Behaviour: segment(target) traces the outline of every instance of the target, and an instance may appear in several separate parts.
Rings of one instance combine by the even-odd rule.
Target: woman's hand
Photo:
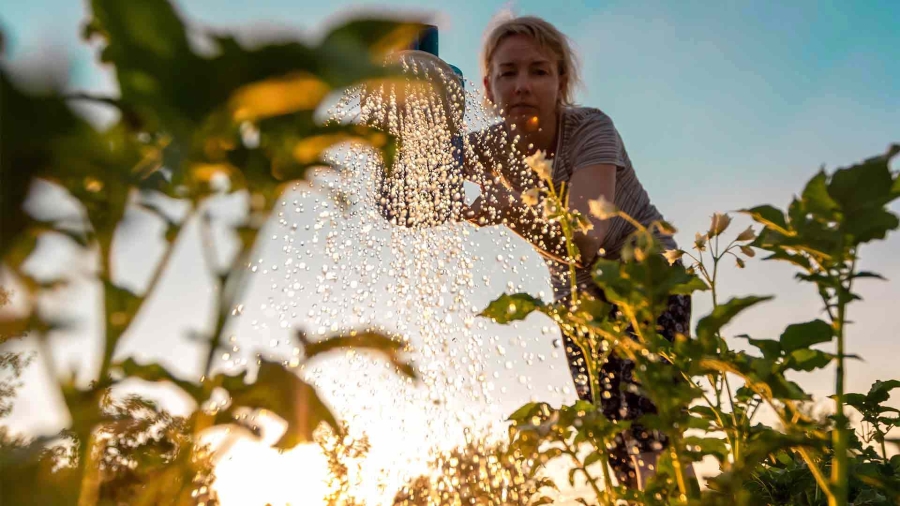
[[[498,178],[486,178],[480,182],[481,194],[464,211],[464,218],[478,226],[485,226],[502,224],[509,213],[510,206],[518,200],[513,191],[506,188]]]

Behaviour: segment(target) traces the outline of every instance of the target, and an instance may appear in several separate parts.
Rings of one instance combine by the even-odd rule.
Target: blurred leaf
[[[161,365],[155,363],[141,364],[136,361],[131,357],[122,362],[114,365],[115,368],[119,369],[126,378],[136,378],[151,382],[169,382],[178,387],[200,404],[206,400],[201,386],[178,378]]]
[[[828,191],[827,182],[828,178],[825,172],[820,170],[807,184],[801,196],[806,211],[825,218],[831,218],[834,212],[838,207],[838,203],[829,195]]]
[[[704,456],[709,455],[714,456],[720,462],[726,462],[728,458],[729,452],[726,446],[727,441],[723,438],[707,437],[686,437],[683,441],[686,447],[694,460],[698,460]]]
[[[323,422],[328,424],[337,433],[342,434],[343,430],[328,407],[322,402],[313,388],[279,363],[261,360],[258,376],[255,382],[230,391],[233,405],[270,411],[283,419],[288,426],[284,434],[275,445],[278,449],[290,449],[300,443],[313,441],[312,432]]]
[[[697,337],[701,343],[706,343],[705,345],[710,352],[716,348],[715,340],[722,328],[741,312],[759,303],[770,300],[774,297],[768,296],[764,297],[754,296],[739,298],[734,298],[718,306],[708,315],[702,318],[698,323],[696,329]]]
[[[424,27],[420,23],[410,22],[400,22],[389,19],[360,19],[350,21],[331,30],[322,43],[323,47],[351,44],[366,48],[366,54],[374,63],[380,63],[385,56],[394,51],[407,48]]]
[[[327,84],[317,77],[306,72],[298,72],[284,76],[275,77],[246,85],[234,92],[229,103],[235,121],[251,121],[269,117],[292,113],[302,110],[311,110],[316,109],[322,100],[332,89]]]
[[[888,400],[890,391],[897,388],[900,388],[900,380],[886,380],[888,381],[877,380],[872,385],[867,395],[869,401],[879,404]]]
[[[604,461],[606,456],[604,453],[598,452],[593,452],[587,456],[584,461],[583,467],[585,468],[598,462]]]
[[[514,295],[504,294],[489,304],[479,315],[484,317],[491,318],[496,322],[501,324],[505,324],[513,321],[525,319],[529,314],[536,310],[542,310],[547,307],[541,300],[524,293],[519,293]]]
[[[310,342],[302,338],[305,356],[311,358],[332,351],[341,349],[358,350],[368,350],[380,353],[408,377],[416,379],[417,375],[413,367],[398,355],[406,348],[406,343],[394,339],[387,335],[376,332],[354,332],[349,335],[329,337],[315,342]]]
[[[792,369],[800,371],[811,371],[825,367],[835,359],[834,355],[822,351],[805,348],[795,350],[790,353],[787,364]]]
[[[890,159],[897,153],[896,145],[884,155],[873,157],[853,166],[835,171],[827,188],[828,193],[840,207],[844,213],[852,213],[863,208],[881,207],[892,200],[891,190],[894,182],[889,166]]]
[[[789,354],[795,350],[807,348],[813,345],[832,341],[833,335],[833,328],[827,323],[818,319],[809,322],[789,325],[785,330],[780,337],[781,346],[785,353]]]
[[[546,403],[542,403],[530,402],[532,403],[527,403],[520,407],[509,416],[506,420],[518,422],[527,422],[530,418],[543,409],[547,409],[548,405]]]
[[[779,233],[790,236],[793,235],[788,226],[782,211],[770,205],[763,205],[752,208],[739,211],[741,212],[750,215],[752,219]]]
[[[89,24],[93,28],[89,35],[98,34],[106,39],[107,44],[102,53],[102,61],[114,64],[122,100],[134,107],[143,127],[155,129],[164,124],[183,135],[188,126],[185,122],[186,118],[199,119],[198,107],[204,104],[203,96],[210,76],[204,72],[207,68],[191,50],[183,21],[167,0],[139,0],[124,2],[113,0],[91,0],[92,19]]]
[[[852,278],[869,278],[878,279],[883,281],[887,281],[887,279],[881,275],[877,273],[868,271],[861,271],[854,274]]]
[[[765,358],[774,360],[781,356],[782,356],[782,350],[781,343],[778,341],[766,339],[754,339],[747,335],[739,335],[738,338],[746,338],[750,344],[754,346],[760,350]]]
[[[25,336],[31,327],[32,319],[30,318],[19,318],[8,316],[0,316],[0,345],[9,340],[21,338]]]

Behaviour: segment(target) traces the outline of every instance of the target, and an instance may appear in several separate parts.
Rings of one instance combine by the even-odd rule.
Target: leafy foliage
[[[538,506],[546,504],[553,504],[552,491],[558,489],[552,480],[536,473],[537,467],[528,455],[524,455],[513,446],[481,439],[471,439],[465,444],[437,456],[430,464],[432,475],[423,475],[409,481],[394,498],[393,506],[430,506],[440,504],[476,504],[488,506],[510,505],[519,506]]]
[[[63,433],[31,441],[5,440],[0,461],[0,504],[214,504],[210,468],[215,451],[204,447],[203,434],[214,425],[237,424],[256,432],[246,413],[264,410],[284,419],[288,428],[276,446],[284,450],[313,439],[313,432],[323,423],[340,432],[341,426],[314,388],[285,364],[261,359],[251,382],[247,372],[213,374],[214,361],[233,307],[240,301],[247,283],[246,264],[256,238],[286,183],[306,177],[308,167],[323,164],[323,152],[339,142],[363,142],[390,160],[395,142],[380,131],[356,125],[318,124],[312,115],[329,93],[376,79],[394,79],[398,71],[382,64],[389,51],[406,46],[421,26],[405,21],[354,19],[336,28],[314,47],[295,41],[245,48],[231,35],[190,29],[168,0],[91,0],[84,38],[101,42],[100,61],[112,65],[120,93],[116,98],[62,94],[59,69],[48,69],[45,90],[22,88],[6,68],[0,68],[0,181],[0,260],[27,289],[23,295],[30,312],[23,316],[0,315],[0,343],[29,334],[43,344],[49,331],[62,329],[67,322],[40,309],[39,300],[62,279],[34,279],[22,266],[45,234],[67,237],[87,255],[98,254],[99,266],[87,273],[62,272],[96,278],[102,288],[103,350],[99,374],[87,389],[62,380],[58,385],[72,422]],[[199,219],[206,263],[216,283],[214,329],[203,338],[209,347],[198,381],[177,377],[161,365],[118,358],[119,343],[154,292],[188,220]],[[125,214],[139,207],[165,224],[166,249],[142,294],[123,286],[111,270],[117,233],[131,225]],[[206,204],[222,192],[246,192],[250,198],[244,222],[230,226],[241,247],[224,268],[218,261]],[[114,400],[115,386],[130,379],[169,384],[195,400],[199,409],[186,419],[174,418],[140,399]],[[407,377],[415,379],[415,370],[402,355],[403,341],[373,332],[360,332],[306,344],[306,359],[339,348],[362,348],[378,352]],[[47,205],[22,207],[36,183],[52,184],[79,203],[79,212],[67,217]],[[120,119],[100,131],[68,107],[75,100],[116,108]],[[188,205],[187,217],[174,219],[165,202],[174,199]],[[227,391],[230,401],[224,408],[209,402],[215,389]],[[204,37],[213,51],[200,52],[190,38]],[[20,370],[22,363],[3,354],[3,366]],[[70,449],[69,459],[59,460],[59,447]],[[0,395],[9,393],[5,382]]]
[[[266,411],[283,418],[288,428],[275,446],[283,450],[315,439],[315,431],[327,426],[339,438],[344,429],[314,388],[287,365],[260,357],[257,370],[215,374],[213,365],[232,311],[247,287],[246,264],[259,232],[288,182],[303,178],[337,142],[362,142],[391,162],[396,140],[371,127],[315,123],[313,114],[328,94],[346,87],[396,77],[396,70],[381,65],[387,52],[405,46],[420,27],[413,23],[358,18],[334,29],[315,47],[291,41],[248,48],[231,35],[191,29],[167,0],[92,0],[84,36],[101,44],[100,60],[112,66],[120,94],[114,97],[64,96],[60,69],[47,68],[42,90],[24,88],[5,67],[0,72],[0,259],[24,289],[25,315],[0,314],[0,344],[29,335],[43,346],[50,331],[64,330],[68,323],[37,302],[66,279],[36,279],[22,266],[45,236],[63,237],[100,262],[85,275],[102,287],[103,345],[100,371],[87,388],[62,379],[57,386],[72,422],[62,433],[31,439],[13,437],[0,427],[0,501],[4,504],[215,504],[211,472],[216,449],[204,446],[203,436],[209,428],[222,424],[258,432],[248,412]],[[696,236],[693,251],[663,251],[658,236],[675,232],[668,223],[640,224],[606,201],[591,202],[591,212],[599,219],[623,218],[636,228],[619,261],[598,260],[591,271],[607,300],[596,300],[572,290],[571,301],[549,304],[526,294],[503,295],[481,313],[501,324],[520,320],[537,311],[551,318],[584,349],[594,392],[599,392],[599,367],[612,352],[635,363],[635,380],[659,411],[635,421],[666,434],[670,444],[657,463],[657,472],[640,493],[612,483],[605,456],[614,438],[628,437],[629,423],[612,423],[586,401],[556,408],[533,402],[512,413],[509,447],[489,447],[486,455],[465,447],[439,463],[439,479],[419,478],[399,500],[411,504],[444,499],[447,492],[479,504],[548,504],[540,490],[553,485],[537,474],[552,460],[567,459],[575,465],[569,479],[584,478],[601,502],[721,504],[897,504],[900,459],[888,456],[889,432],[900,423],[897,410],[886,405],[897,380],[877,381],[866,394],[844,392],[845,331],[855,282],[880,275],[857,270],[860,246],[885,238],[900,222],[888,206],[900,196],[900,178],[889,168],[900,147],[895,144],[884,154],[829,174],[820,170],[785,210],[767,204],[742,211],[763,227],[743,231],[726,244],[730,215],[715,214],[707,231]],[[207,266],[217,283],[213,331],[203,337],[208,350],[198,381],[178,377],[159,364],[119,357],[120,343],[153,294],[188,220],[199,219]],[[752,350],[732,351],[723,332],[737,317],[770,297],[748,296],[719,302],[717,291],[718,267],[730,255],[741,269],[760,250],[799,269],[797,279],[815,285],[827,317],[788,326],[778,339],[744,337]],[[125,215],[136,208],[152,213],[165,227],[166,250],[142,293],[123,286],[112,270],[117,233],[130,225]],[[314,342],[298,331],[304,362],[332,351],[351,348],[375,353],[411,381],[417,373],[404,357],[405,343],[393,336],[360,330]],[[217,260],[207,205],[220,193],[246,192],[250,202],[243,222],[230,227],[241,248],[223,267]],[[582,259],[572,238],[592,226],[586,216],[568,210],[566,190],[549,184],[531,193],[545,218],[559,224],[572,270]],[[669,342],[655,325],[671,294],[688,295],[708,290],[714,306],[710,314]],[[115,397],[116,386],[129,379],[172,385],[196,401],[198,409],[186,418],[174,417],[144,399]],[[788,375],[821,369],[836,364],[834,417],[820,421],[802,411],[809,396]],[[35,187],[50,184],[78,202],[79,212],[62,216],[49,206],[23,206]],[[75,100],[117,109],[118,121],[101,131],[69,108]],[[0,366],[13,374],[0,380],[0,416],[5,414],[25,359],[2,352]],[[702,493],[690,482],[688,466],[707,455],[718,460],[721,472]],[[779,430],[753,421],[764,405],[782,422]],[[174,219],[162,203],[171,198],[188,205],[187,217]],[[852,431],[844,409],[852,406],[862,416],[862,434]],[[546,183],[549,173],[545,159],[530,160]],[[209,402],[219,388],[229,395],[225,405]],[[204,38],[211,50],[201,52],[191,41],[194,35]],[[811,347],[835,343],[834,354]]]
[[[547,304],[526,294],[502,295],[481,314],[504,324],[539,310],[552,318],[584,351],[593,392],[601,391],[596,378],[610,352],[634,362],[634,378],[659,412],[642,416],[634,422],[665,433],[670,445],[660,456],[655,476],[639,492],[613,485],[605,466],[613,434],[629,437],[626,424],[612,425],[599,414],[599,408],[583,401],[556,409],[541,403],[526,404],[511,416],[510,440],[526,455],[543,464],[561,456],[572,462],[570,481],[581,472],[602,505],[625,499],[640,503],[741,504],[895,504],[898,491],[895,456],[888,459],[886,434],[900,422],[897,410],[885,405],[890,391],[900,386],[895,380],[877,382],[867,394],[843,393],[845,359],[855,357],[844,352],[847,305],[860,298],[851,290],[855,279],[882,277],[856,269],[859,246],[883,238],[900,224],[887,205],[899,196],[900,178],[889,169],[890,160],[900,149],[893,145],[887,153],[830,174],[820,171],[785,211],[767,204],[743,211],[764,227],[757,232],[751,226],[731,240],[724,239],[732,219],[726,214],[714,214],[708,231],[695,237],[693,253],[683,250],[663,251],[654,231],[671,231],[670,224],[641,224],[605,201],[592,202],[592,213],[599,219],[618,217],[629,222],[636,230],[621,252],[621,261],[598,260],[593,267],[594,279],[613,308],[586,297],[573,287],[569,303]],[[763,339],[742,335],[752,350],[737,351],[730,349],[722,331],[740,314],[773,297],[747,296],[720,302],[716,291],[720,262],[730,255],[741,269],[758,248],[772,253],[766,260],[788,261],[802,270],[796,278],[816,285],[828,318],[789,325],[777,339]],[[709,289],[713,304],[712,312],[698,321],[693,337],[679,334],[671,342],[660,336],[655,325],[671,294],[688,294]],[[788,375],[822,369],[837,363],[835,416],[818,420],[803,411],[810,396]],[[687,480],[685,468],[705,456],[714,456],[722,472],[708,482],[709,489],[702,493]],[[853,406],[863,416],[862,438],[849,428],[844,406]],[[763,405],[776,415],[782,425],[779,430],[753,421]],[[545,204],[566,215],[565,201],[551,191]],[[600,475],[591,475],[586,466],[603,461]],[[812,348],[836,342],[836,354]],[[701,430],[700,435],[686,435],[688,429]],[[870,444],[881,445],[880,455]]]

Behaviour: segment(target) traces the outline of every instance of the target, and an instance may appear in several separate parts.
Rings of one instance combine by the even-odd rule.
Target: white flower
[[[521,198],[522,202],[529,206],[535,206],[539,203],[540,189],[535,187],[525,191],[521,194]]]
[[[708,233],[708,237],[712,238],[717,236],[724,232],[730,224],[731,220],[730,216],[728,214],[714,213],[714,216],[712,217],[710,229]]]
[[[668,261],[670,265],[674,264],[678,260],[684,255],[684,251],[677,249],[672,250],[666,250],[663,254]]]
[[[550,161],[546,159],[544,152],[542,150],[538,150],[532,155],[525,158],[525,163],[543,180],[551,184],[552,184],[552,165]]]
[[[597,218],[604,220],[617,216],[619,212],[618,208],[612,203],[607,200],[601,195],[599,199],[588,201],[590,213]]]
[[[698,251],[702,252],[706,250],[706,245],[708,238],[707,234],[701,235],[700,233],[696,233],[695,236],[694,246]]]
[[[756,235],[751,225],[750,227],[737,236],[736,241],[748,241],[756,239]]]

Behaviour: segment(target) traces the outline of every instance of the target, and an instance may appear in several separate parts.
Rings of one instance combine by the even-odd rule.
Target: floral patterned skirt
[[[646,414],[656,414],[656,408],[650,400],[640,394],[640,388],[633,376],[634,364],[611,353],[601,368],[600,384],[603,391],[600,395],[600,406],[605,416],[613,421],[635,420]],[[617,446],[610,450],[609,462],[621,485],[636,486],[635,468],[629,450],[642,453],[661,450],[667,443],[665,435],[654,430],[646,429],[636,422],[631,428],[629,437],[617,436]],[[660,334],[670,341],[679,333],[686,334],[689,330],[691,314],[691,297],[683,295],[673,295],[669,298],[667,310],[657,320]],[[569,335],[564,335],[565,350],[578,397],[592,403],[594,399],[585,365],[584,352]],[[634,337],[633,331],[629,328],[629,333]]]

